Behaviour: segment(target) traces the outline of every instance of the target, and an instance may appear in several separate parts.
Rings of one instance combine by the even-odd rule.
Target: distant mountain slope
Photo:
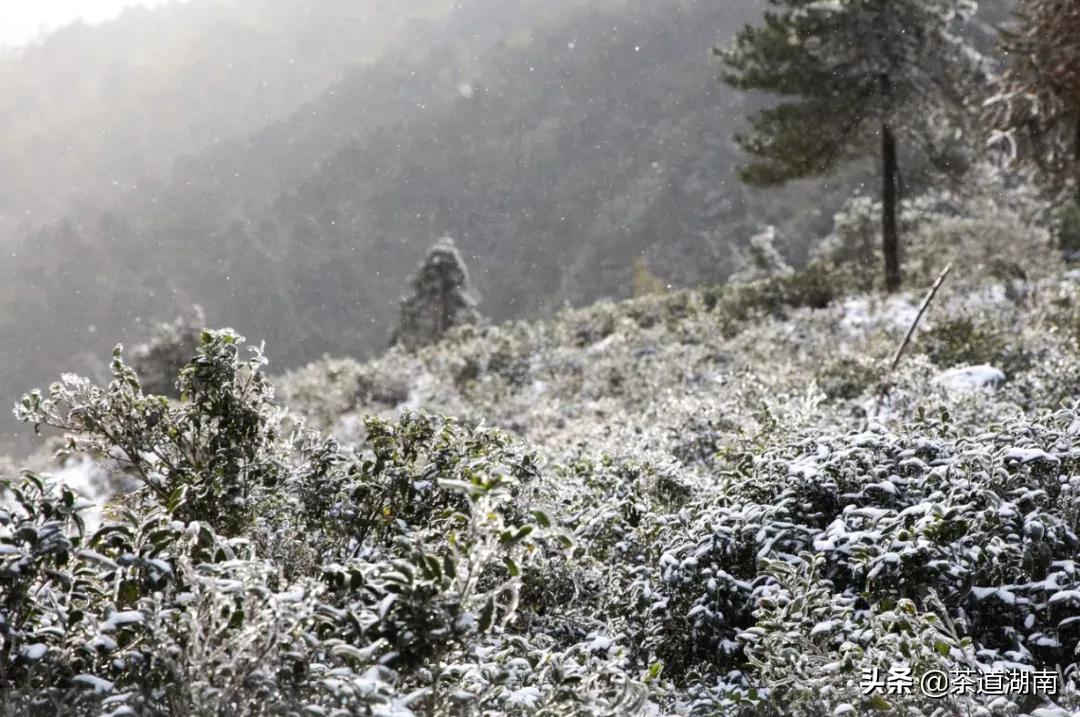
[[[391,4],[366,0],[192,0],[151,9],[129,8],[114,22],[91,26],[75,24],[62,29],[39,44],[0,59],[0,188],[0,240],[17,226],[32,227],[57,219],[76,205],[106,206],[152,178],[165,177],[176,156],[215,147],[286,116],[339,80],[355,65],[372,61],[421,20],[447,13],[448,3],[422,0]]]
[[[0,313],[8,337],[3,356],[10,368],[0,392],[11,395],[63,367],[89,368],[70,352],[73,335],[89,355],[119,338],[142,336],[144,322],[196,301],[206,306],[209,319],[273,341],[287,366],[327,352],[365,354],[382,346],[407,274],[429,242],[442,233],[456,234],[476,273],[487,311],[498,319],[624,291],[632,259],[646,248],[654,270],[679,283],[723,277],[730,223],[748,224],[745,194],[729,175],[734,158],[730,138],[742,104],[717,79],[707,51],[753,14],[745,9],[682,1],[659,7],[633,2],[535,4],[473,0],[440,19],[412,26],[415,32],[380,61],[354,72],[295,113],[247,136],[180,157],[167,181],[146,181],[105,212],[86,206],[58,224],[23,237],[3,268]]]
[[[22,88],[0,100],[0,149],[15,161],[0,162],[0,213],[24,218],[0,272],[1,396],[11,396],[68,368],[93,373],[97,359],[115,340],[141,340],[149,323],[202,303],[212,324],[229,324],[274,346],[274,358],[289,367],[328,353],[367,356],[383,347],[405,279],[432,240],[446,232],[455,236],[473,271],[486,311],[494,320],[548,314],[563,305],[628,295],[636,260],[676,287],[721,281],[730,269],[730,252],[766,222],[779,225],[795,258],[831,226],[833,210],[873,168],[855,167],[851,176],[762,194],[741,187],[731,171],[739,160],[731,138],[754,102],[720,84],[708,50],[761,13],[755,0],[726,3],[562,0],[554,3],[472,0],[454,5],[417,0],[404,4],[254,0],[195,0],[182,6],[128,13],[118,24],[72,29],[5,66]],[[39,90],[60,86],[70,74],[73,89],[55,96]],[[36,229],[37,218],[60,213],[66,217]],[[38,131],[29,116],[36,113],[54,123]]]

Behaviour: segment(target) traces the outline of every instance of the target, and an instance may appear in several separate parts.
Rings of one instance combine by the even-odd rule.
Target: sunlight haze
[[[81,18],[88,23],[99,23],[116,18],[125,7],[146,6],[162,4],[164,0],[9,0],[0,7],[0,47],[7,47],[25,45],[50,32]]]

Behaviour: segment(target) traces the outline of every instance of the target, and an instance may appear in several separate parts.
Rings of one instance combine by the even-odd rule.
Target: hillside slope
[[[875,225],[855,223],[867,234],[848,238],[860,251],[838,262],[822,258],[797,273],[748,284],[686,290],[561,312],[551,320],[455,329],[442,343],[413,353],[394,348],[366,363],[331,357],[285,375],[283,401],[316,419],[321,429],[349,431],[351,415],[414,407],[496,425],[564,454],[583,442],[603,447],[641,442],[678,456],[683,442],[703,441],[704,456],[778,421],[789,428],[848,429],[878,422],[894,425],[915,419],[914,408],[944,406],[965,426],[990,421],[1000,410],[1017,414],[1054,407],[1072,395],[1071,360],[1075,351],[1068,301],[1075,277],[1064,276],[1047,232],[994,196],[973,210],[947,201],[935,208],[913,203],[904,213],[908,244],[904,274],[912,288],[891,297],[862,292],[879,279],[876,266],[862,260],[864,241],[873,242]],[[933,376],[965,364],[992,364],[1008,376],[996,391],[967,393]],[[947,262],[954,268],[895,374],[886,369],[916,314],[924,292]],[[835,235],[822,246],[835,246]]]
[[[291,115],[357,67],[368,64],[401,39],[410,38],[417,26],[447,13],[447,4],[420,0],[388,6],[384,3],[322,0],[317,4],[292,0],[192,0],[151,8],[128,8],[114,21],[92,26],[76,23],[45,37],[40,43],[0,56],[0,187],[0,242],[7,244],[16,236],[84,211],[106,209],[137,189],[168,180],[175,159],[217,148]]]
[[[845,256],[843,235],[804,271],[743,284],[677,292],[562,312],[549,320],[457,329],[442,342],[413,353],[395,349],[374,360],[324,359],[271,383],[258,356],[244,361],[233,333],[206,331],[197,356],[181,374],[182,402],[145,396],[118,354],[107,388],[71,376],[21,404],[23,419],[61,427],[70,434],[56,478],[25,476],[0,517],[0,575],[25,617],[5,632],[2,680],[85,688],[57,692],[53,708],[160,710],[198,711],[225,699],[233,714],[264,714],[268,702],[319,713],[337,709],[398,715],[849,714],[870,710],[891,714],[1071,715],[1080,707],[1076,670],[1080,532],[1080,315],[1080,279],[1061,265],[1047,230],[1001,195],[970,204],[946,197],[908,207],[906,273],[913,284],[928,285],[947,261],[955,267],[895,372],[888,363],[918,310],[919,291],[886,297],[868,290],[879,277]],[[899,665],[913,673],[1028,673],[1003,693],[866,690],[865,675]],[[93,490],[126,482],[104,513],[56,486],[81,482]],[[79,512],[101,528],[84,534],[72,515]]]
[[[456,416],[466,424],[507,429],[539,453],[543,477],[529,498],[561,518],[577,545],[565,568],[556,560],[537,572],[528,628],[563,635],[563,646],[589,653],[583,713],[602,714],[606,706],[646,714],[852,714],[871,709],[897,714],[1075,715],[1080,703],[1073,669],[1080,632],[1075,629],[1076,550],[1080,548],[1080,418],[1075,400],[1080,378],[1080,275],[1062,269],[1045,231],[1023,216],[992,208],[996,200],[974,212],[908,213],[911,243],[905,268],[913,283],[927,287],[947,262],[954,268],[895,372],[887,368],[920,307],[922,290],[886,297],[858,289],[860,265],[819,262],[799,274],[745,285],[686,291],[562,312],[553,320],[457,330],[446,341],[415,353],[394,351],[366,364],[326,358],[280,381],[282,400],[346,443],[366,444],[369,413],[392,417],[418,409]],[[943,699],[865,692],[864,671],[901,665],[922,672],[1051,670],[1055,688],[994,695],[952,692]],[[533,672],[490,703],[506,710],[528,688],[542,710],[558,710],[560,690]],[[641,707],[627,708],[601,678],[612,662],[649,695]],[[549,599],[559,615],[543,612]]]
[[[214,325],[231,325],[272,342],[281,367],[295,367],[326,353],[364,357],[383,347],[406,275],[434,238],[452,233],[472,263],[484,311],[497,320],[546,316],[564,305],[628,297],[637,261],[673,287],[715,283],[732,271],[732,254],[764,224],[775,224],[793,262],[805,259],[807,239],[824,233],[852,187],[869,181],[869,168],[856,165],[848,176],[767,193],[746,190],[733,177],[738,158],[731,138],[755,102],[723,86],[708,51],[761,11],[754,2],[649,4],[634,0],[529,2],[387,3],[198,0],[154,11],[132,12],[107,27],[69,28],[42,46],[0,64],[0,152],[0,213],[14,229],[0,272],[1,395],[11,396],[68,368],[104,377],[101,356],[114,340],[141,341],[151,325],[202,305]],[[921,184],[914,156],[904,175],[913,191]],[[0,418],[5,435],[15,428]]]
[[[238,134],[214,130],[214,143],[199,150],[191,142],[155,144],[176,149],[167,173],[138,178],[138,187],[103,203],[86,202],[43,229],[28,225],[0,270],[5,372],[0,392],[12,395],[55,372],[73,333],[88,351],[64,359],[63,368],[102,372],[90,362],[115,338],[140,339],[148,324],[202,303],[211,321],[262,335],[279,346],[278,360],[292,367],[326,352],[363,356],[383,346],[399,292],[415,260],[435,237],[451,232],[474,261],[485,309],[501,319],[626,291],[632,255],[646,251],[654,270],[679,283],[724,275],[729,237],[751,231],[743,190],[729,176],[734,159],[730,138],[740,102],[716,80],[707,49],[750,14],[747,7],[678,3],[669,12],[639,3],[504,3],[470,0],[446,15],[411,24],[390,55],[346,73],[318,96],[288,93],[301,107]],[[214,97],[216,111],[237,102]],[[26,319],[47,316],[47,326]]]

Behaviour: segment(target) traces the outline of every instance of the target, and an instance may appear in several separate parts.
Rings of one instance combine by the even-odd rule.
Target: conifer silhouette
[[[445,236],[432,247],[411,280],[412,293],[402,299],[399,322],[389,341],[390,346],[400,345],[412,349],[438,341],[450,328],[461,325],[477,323],[482,319],[469,278],[467,269],[452,239]]]

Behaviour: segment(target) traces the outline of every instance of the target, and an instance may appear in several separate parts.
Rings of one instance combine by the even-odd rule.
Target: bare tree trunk
[[[881,130],[882,138],[882,171],[883,175],[882,192],[882,244],[885,268],[885,287],[888,292],[893,292],[899,289],[901,282],[899,258],[899,241],[897,221],[898,190],[897,185],[898,165],[895,135],[888,123],[883,122]]]
[[[1075,189],[1077,202],[1080,203],[1080,175],[1080,153],[1080,114],[1078,114],[1075,131],[1074,148],[1074,179],[1076,183]]]

